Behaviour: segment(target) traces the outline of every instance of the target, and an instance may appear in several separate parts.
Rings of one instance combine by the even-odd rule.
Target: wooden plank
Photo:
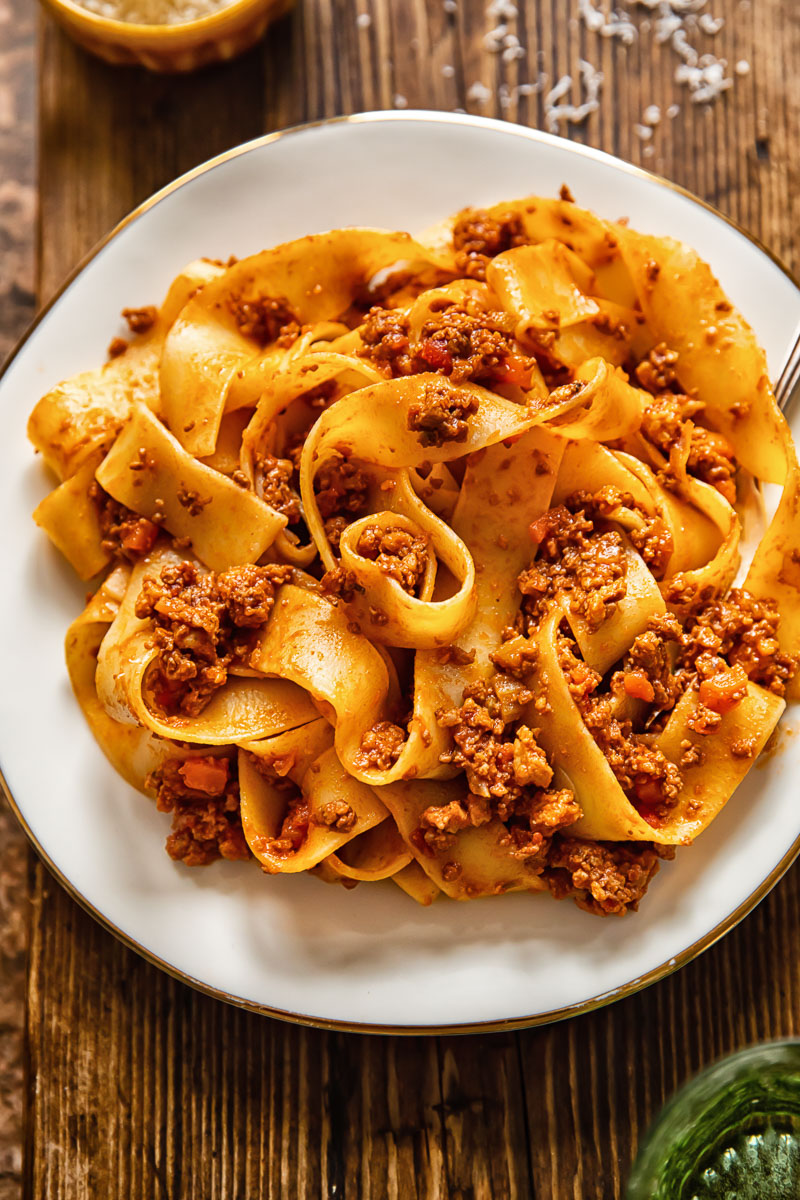
[[[800,931],[800,872],[797,868],[742,926],[695,964],[638,997],[563,1025],[516,1034],[460,1038],[367,1038],[294,1028],[233,1010],[192,992],[138,959],[100,929],[38,867],[29,989],[29,1120],[25,1191],[30,1200],[202,1196],[208,1200],[271,1197],[446,1197],[481,1200],[502,1196],[555,1200],[621,1197],[627,1167],[646,1124],[673,1087],[710,1059],[750,1040],[796,1032],[800,1013],[797,942]],[[460,0],[452,13],[436,0],[306,0],[263,46],[237,62],[177,81],[114,70],[87,58],[47,25],[42,42],[41,297],[46,298],[90,245],[145,195],[205,157],[265,130],[341,112],[399,104],[459,108],[543,124],[543,95],[514,92],[546,70],[550,83],[588,57],[607,74],[598,114],[571,135],[663,172],[712,199],[796,263],[797,189],[789,149],[798,143],[800,21],[790,0],[716,1],[729,30],[712,46],[753,65],[728,97],[705,113],[674,82],[675,56],[643,39],[628,50],[566,20],[563,0],[521,0],[514,29],[526,56],[506,61],[486,48],[484,35],[493,25],[483,0]],[[650,103],[682,106],[646,144],[632,130]],[[478,81],[491,89],[485,101],[470,89]]]
[[[0,0],[0,258],[4,266],[0,280],[0,363],[4,360],[34,314],[35,152],[34,76],[35,18],[27,0]],[[5,802],[0,795],[0,1200],[11,1200],[19,1194],[22,1170],[24,1068],[25,982],[29,916],[28,877],[30,858],[25,839]]]

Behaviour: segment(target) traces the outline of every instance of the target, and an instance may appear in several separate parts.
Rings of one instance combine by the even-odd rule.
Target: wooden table
[[[25,847],[8,813],[0,814],[0,1200],[23,1195],[31,1200],[137,1199],[250,1200],[261,1197],[423,1197],[603,1200],[621,1196],[631,1157],[646,1125],[672,1088],[713,1058],[756,1039],[797,1033],[800,1020],[800,867],[796,867],[741,926],[698,961],[643,994],[569,1023],[516,1034],[458,1038],[363,1037],[292,1027],[223,1006],[171,980],[119,945],[70,900]],[[710,9],[728,25],[704,46],[740,65],[733,89],[712,107],[692,104],[673,78],[676,57],[644,35],[629,48],[591,33],[573,18],[578,0],[521,0],[513,29],[525,54],[507,63],[484,46],[486,0],[458,0],[449,14],[441,0],[304,0],[258,49],[236,62],[187,78],[161,78],[107,67],[81,53],[46,21],[36,29],[29,0],[0,0],[0,331],[5,349],[31,316],[34,292],[44,302],[94,241],[150,192],[209,156],[265,131],[333,114],[399,105],[475,111],[541,126],[543,97],[512,92],[544,69],[552,82],[587,57],[606,73],[597,114],[563,133],[664,173],[719,206],[797,268],[799,264],[800,171],[791,154],[800,144],[800,8],[791,0],[714,0]],[[649,104],[681,107],[646,140],[633,129]],[[33,219],[34,73],[39,72],[38,215]],[[488,101],[467,99],[478,79],[491,89]]]

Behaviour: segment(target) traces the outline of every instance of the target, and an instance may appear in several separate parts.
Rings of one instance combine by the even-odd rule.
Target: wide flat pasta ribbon
[[[385,659],[366,637],[353,630],[349,619],[342,609],[314,592],[287,583],[278,590],[270,619],[251,658],[251,664],[259,672],[291,681],[308,691],[319,710],[336,726],[335,745],[342,762],[353,777],[370,782],[360,764],[359,752],[364,734],[376,722],[389,717],[396,702],[395,682]]]
[[[684,438],[686,445],[682,452],[679,447],[671,453],[671,468],[679,496],[709,520],[719,530],[720,542],[715,554],[706,563],[681,572],[664,581],[661,588],[669,601],[678,607],[725,593],[733,582],[740,562],[741,522],[734,508],[717,489],[689,475],[686,468],[686,457],[688,453],[688,439]]]
[[[559,786],[570,787],[584,814],[568,831],[574,836],[605,841],[650,841],[666,845],[681,845],[692,841],[720,811],[752,764],[752,757],[736,758],[729,747],[742,736],[753,737],[760,751],[784,709],[784,701],[754,684],[748,684],[746,699],[722,718],[721,729],[706,737],[694,737],[686,720],[698,706],[697,694],[689,690],[682,698],[655,744],[677,766],[688,742],[697,741],[703,748],[709,770],[684,769],[681,793],[665,818],[648,822],[625,795],[606,758],[587,729],[559,664],[556,641],[563,610],[556,605],[533,638],[538,652],[533,681],[534,690],[546,703],[532,707],[526,719],[537,728],[537,740],[547,753]]]
[[[161,522],[173,536],[190,539],[192,550],[203,563],[215,570],[257,561],[286,524],[286,519],[249,491],[238,486],[227,477],[194,459],[144,405],[136,405],[127,424],[96,472],[98,483],[116,500],[141,515]]]
[[[424,779],[452,777],[454,769],[439,758],[451,745],[449,733],[437,723],[437,712],[460,705],[465,687],[487,677],[495,670],[489,656],[500,645],[503,629],[513,623],[521,602],[516,579],[534,554],[528,531],[529,525],[548,508],[565,442],[536,427],[509,446],[497,443],[478,452],[468,460],[460,495],[452,517],[452,529],[476,563],[474,615],[453,646],[435,650],[419,650],[415,656],[413,710],[406,742],[395,764],[387,770],[364,770],[359,778],[379,786],[406,778]]]
[[[75,695],[94,737],[105,755],[118,774],[137,790],[144,792],[148,775],[169,759],[186,760],[197,755],[208,756],[210,748],[204,747],[199,751],[155,735],[151,730],[139,725],[117,721],[109,713],[98,695],[96,681],[98,651],[119,610],[128,585],[130,567],[118,566],[111,572],[80,615],[70,626],[65,641],[66,664]],[[226,754],[229,748],[223,747],[214,753]]]
[[[351,841],[387,819],[387,811],[372,789],[354,779],[341,765],[332,746],[333,731],[326,721],[318,720],[310,725],[261,742],[249,742],[239,750],[239,775],[242,823],[248,845],[265,870],[271,873],[295,873],[311,869]],[[289,779],[300,789],[304,810],[305,833],[298,848],[290,851],[277,844],[287,807],[287,791],[280,784],[281,777]],[[326,811],[333,802],[350,810],[346,829],[337,828]],[[257,769],[256,760],[277,768],[278,778],[274,781]]]
[[[453,899],[466,900],[486,896],[500,895],[512,890],[543,891],[548,886],[525,865],[525,860],[511,854],[509,835],[504,825],[496,819],[480,827],[467,827],[455,836],[455,844],[449,849],[425,852],[419,849],[413,836],[418,829],[423,811],[432,806],[439,807],[465,798],[466,786],[463,780],[443,781],[415,781],[396,782],[381,789],[380,794],[408,848],[422,869],[438,888]],[[458,870],[452,871],[453,864],[457,864]]]
[[[98,650],[118,611],[127,586],[130,569],[119,567],[111,573],[80,615],[69,627],[65,643],[66,663],[74,693],[96,740],[116,771],[135,789],[144,790],[145,777],[160,764],[163,749],[169,751],[169,743],[160,743],[150,731],[136,725],[120,723],[112,718],[98,697],[95,680]]]
[[[336,380],[343,375],[350,376],[355,390],[370,383],[381,382],[381,373],[364,360],[341,353],[322,349],[315,349],[300,357],[294,358],[287,362],[272,376],[259,399],[257,409],[251,418],[243,435],[241,453],[241,466],[252,481],[255,474],[254,456],[259,450],[272,449],[266,442],[277,416],[295,401],[303,398],[305,393]]]
[[[378,272],[408,261],[434,268],[431,255],[406,234],[353,228],[312,235],[245,258],[231,266],[222,277],[188,302],[169,333],[161,360],[160,375],[163,412],[168,425],[189,452],[202,457],[213,452],[219,425],[232,388],[239,386],[237,404],[256,403],[263,386],[263,368],[280,361],[286,352],[273,344],[265,346],[241,331],[236,319],[236,308],[244,304],[257,305],[266,299],[284,305],[288,320],[294,319],[302,325],[331,320],[346,311]]]
[[[174,280],[151,329],[134,339],[125,352],[98,369],[83,372],[57,385],[37,403],[28,421],[28,436],[60,480],[67,479],[100,449],[107,449],[129,416],[133,403],[143,403],[155,411],[159,410],[158,362],[166,333],[178,310],[191,294],[220,272],[220,268],[202,259],[188,265]]]
[[[616,450],[615,455],[618,462],[628,474],[628,490],[632,491],[644,508],[663,520],[672,542],[672,551],[664,570],[664,578],[668,580],[680,572],[692,571],[709,563],[720,549],[724,536],[730,532],[730,514],[726,513],[721,525],[722,510],[716,504],[713,510],[716,521],[703,510],[708,508],[707,492],[695,493],[696,498],[701,497],[704,509],[695,506],[686,498],[661,486],[651,468],[632,454]],[[640,491],[636,492],[629,484],[632,479],[638,481]]]
[[[248,739],[268,736],[303,725],[316,717],[317,713],[307,694],[287,679],[267,679],[231,673],[224,685],[215,691],[201,713],[192,716],[161,713],[153,702],[148,685],[148,673],[158,655],[152,621],[135,616],[135,604],[147,576],[156,578],[165,564],[184,561],[170,550],[158,549],[135,567],[120,607],[100,647],[97,659],[97,689],[99,698],[108,713],[118,722],[140,725],[163,737],[200,745],[221,746]]]
[[[475,604],[473,560],[459,539],[454,538],[451,531],[441,538],[438,551],[459,582],[458,590],[446,599],[432,600],[436,568],[433,544],[427,550],[427,564],[419,596],[410,595],[397,580],[383,572],[378,563],[358,553],[360,535],[367,529],[400,530],[419,536],[420,527],[407,517],[393,512],[382,512],[365,517],[351,524],[343,534],[340,543],[342,567],[351,571],[365,595],[356,595],[349,609],[367,629],[370,611],[381,613],[381,622],[369,630],[375,640],[396,646],[429,649],[448,645],[458,636],[470,620]]]
[[[632,277],[641,307],[654,338],[678,353],[675,371],[683,388],[702,402],[708,423],[728,437],[740,464],[764,481],[783,483],[786,474],[785,439],[770,383],[765,356],[745,318],[731,306],[707,264],[690,248],[669,238],[657,238],[620,228],[618,233],[622,254]]]
[[[572,612],[567,601],[564,614],[585,662],[594,670],[602,675],[623,656],[635,638],[647,629],[651,620],[666,612],[666,605],[656,581],[639,554],[625,543],[626,594],[616,605],[614,610],[596,630],[580,615]]]
[[[579,402],[563,416],[555,416],[547,424],[552,431],[573,439],[589,439],[599,441],[615,441],[639,429],[642,418],[645,393],[631,386],[625,373],[601,358],[592,358],[580,365],[575,372],[575,384],[566,386],[565,391],[575,388],[572,397]]]
[[[800,466],[786,429],[787,479],[776,511],[755,552],[743,586],[756,597],[776,605],[780,615],[777,637],[783,651],[791,655],[796,654],[800,645]],[[790,681],[787,691],[792,698],[800,698],[800,671]]]
[[[33,519],[65,557],[82,580],[88,580],[105,568],[110,563],[111,555],[103,546],[103,538],[97,509],[89,493],[97,467],[103,456],[102,448],[88,459],[72,474],[42,500],[33,513]]]
[[[157,398],[156,356],[147,346],[141,353],[137,346],[98,369],[82,373],[56,386],[38,402],[28,421],[28,437],[60,480],[67,479],[100,450],[108,448],[128,418],[134,399],[151,406]]]
[[[616,304],[612,301],[593,297],[599,311],[598,315],[577,323],[558,328],[552,335],[552,343],[546,346],[548,358],[574,372],[587,359],[601,357],[613,366],[623,366],[632,359],[636,361],[646,356],[652,346],[652,338],[639,311]],[[537,344],[535,337],[533,343],[534,350]]]
[[[532,331],[555,330],[577,324],[599,315],[599,305],[587,295],[594,283],[593,274],[578,257],[560,242],[549,240],[537,245],[528,245],[505,251],[490,261],[486,273],[487,282],[498,297],[504,309],[517,317],[517,337],[524,338]]]
[[[666,831],[676,843],[690,843],[717,816],[765,746],[786,707],[783,699],[755,684],[748,682],[746,696],[732,709],[723,715],[713,734],[704,736],[694,733],[689,722],[700,706],[698,692],[690,689],[685,692],[671,714],[664,729],[655,740],[655,746],[676,765],[694,746],[699,749],[698,761],[691,766],[681,766],[682,784],[677,801],[653,840],[660,841]],[[736,755],[731,748],[744,744],[749,753]]]
[[[383,821],[353,839],[337,852],[329,856],[324,862],[340,879],[364,882],[375,882],[393,877],[414,860],[391,816],[387,816]]]

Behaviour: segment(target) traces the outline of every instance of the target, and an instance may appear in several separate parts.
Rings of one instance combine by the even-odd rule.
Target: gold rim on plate
[[[66,892],[106,930],[134,952],[172,977],[209,996],[248,1011],[300,1025],[345,1032],[403,1035],[443,1035],[513,1031],[552,1023],[585,1014],[632,995],[670,975],[710,948],[750,913],[776,885],[800,853],[799,836],[759,887],[725,919],[701,938],[659,966],[620,987],[578,1003],[539,1014],[513,1018],[446,1025],[397,1026],[319,1018],[278,1009],[238,997],[204,983],[155,955],[118,927],[79,892],[40,845],[15,800],[0,769],[0,788],[33,848]],[[470,115],[422,110],[368,112],[319,120],[267,134],[225,151],[177,178],[136,207],[104,236],[78,264],[33,321],[0,370],[0,382],[39,324],[98,253],[132,222],[188,182],[237,157],[290,135],[330,125],[412,120],[473,126],[492,129],[546,145],[568,145],[573,153],[614,166],[617,170],[669,189],[706,210],[744,237],[781,270],[800,293],[800,282],[779,257],[747,230],[687,189],[652,172],[619,159],[603,151],[513,123]]]

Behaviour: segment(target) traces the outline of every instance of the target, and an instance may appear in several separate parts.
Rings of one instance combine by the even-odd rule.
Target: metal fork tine
[[[800,359],[795,361],[793,372],[790,377],[786,382],[785,389],[781,396],[781,407],[784,407],[790,397],[796,389],[800,378]]]
[[[800,358],[794,362],[794,367],[790,375],[787,379],[784,388],[780,394],[780,398],[778,402],[781,409],[785,410],[792,397],[796,392],[800,378]]]
[[[786,359],[782,370],[775,384],[775,397],[780,408],[784,409],[795,391],[800,381],[800,327],[796,334],[795,340]]]
[[[775,389],[775,395],[780,406],[782,408],[786,398],[793,389],[798,377],[798,367],[799,361],[796,357],[789,360],[784,367]]]

